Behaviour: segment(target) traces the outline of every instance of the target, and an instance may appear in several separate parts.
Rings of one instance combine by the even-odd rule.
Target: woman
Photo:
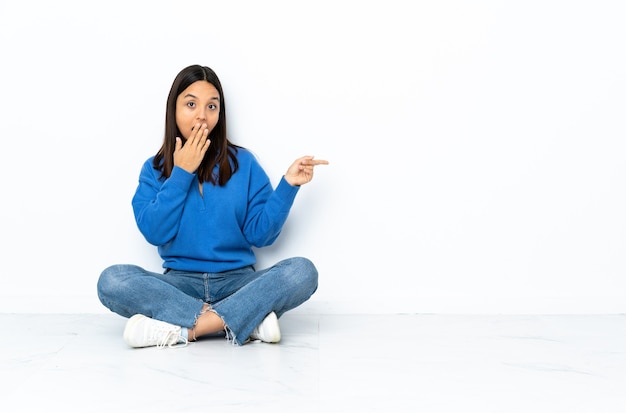
[[[280,341],[281,336],[278,317],[305,302],[317,289],[318,273],[313,263],[302,257],[289,258],[261,271],[254,268],[256,261],[252,248],[271,245],[279,236],[300,186],[313,180],[314,166],[329,163],[307,155],[293,161],[274,190],[267,175],[251,152],[229,141],[227,136],[225,100],[220,80],[209,67],[193,65],[182,70],[175,78],[167,100],[164,141],[158,152],[144,163],[132,204],[137,226],[147,241],[156,246],[163,261],[164,273],[155,273],[134,265],[114,265],[102,271],[97,286],[99,300],[111,311],[128,318],[123,337],[130,347],[169,346],[184,345],[203,336],[222,332],[238,346],[252,339],[272,343]]]

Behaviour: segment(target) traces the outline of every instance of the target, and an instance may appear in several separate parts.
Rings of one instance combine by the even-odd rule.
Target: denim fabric
[[[135,314],[141,314],[182,327],[192,328],[205,303],[209,303],[213,311],[219,315],[227,326],[227,336],[237,344],[242,345],[257,325],[272,311],[279,317],[287,311],[298,306],[310,298],[317,288],[318,282],[318,273],[313,263],[306,258],[295,257],[284,260],[269,268],[257,271],[251,266],[220,273],[201,273],[171,270],[161,273],[151,272],[135,265],[120,264],[108,267],[101,274],[97,284],[98,296],[102,304],[113,312],[128,318]]]

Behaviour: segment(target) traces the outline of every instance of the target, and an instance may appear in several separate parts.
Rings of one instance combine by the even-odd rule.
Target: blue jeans
[[[150,272],[138,266],[122,264],[108,267],[101,273],[97,285],[98,296],[102,304],[113,312],[127,318],[136,314],[140,314],[175,325],[192,329],[202,310],[204,303],[208,303],[213,311],[219,315],[225,323],[227,336],[240,346],[244,343],[258,324],[272,311],[279,317],[287,311],[298,306],[310,298],[317,288],[318,282],[318,271],[310,260],[300,257],[295,257],[284,260],[269,268],[257,271],[251,266],[220,273],[201,273],[171,270],[167,270],[163,273]]]

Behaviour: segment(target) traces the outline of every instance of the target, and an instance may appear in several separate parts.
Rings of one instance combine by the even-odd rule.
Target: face
[[[176,103],[176,123],[184,138],[188,139],[193,129],[206,124],[210,133],[216,125],[219,119],[220,103],[220,97],[216,88],[210,83],[206,81],[196,81],[178,95]]]

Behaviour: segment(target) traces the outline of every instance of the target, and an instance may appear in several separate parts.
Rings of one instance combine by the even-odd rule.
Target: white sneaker
[[[125,342],[132,347],[144,347],[155,346],[159,348],[167,347],[174,347],[178,344],[187,345],[188,341],[186,338],[181,336],[181,327],[177,326],[161,321],[153,319],[141,314],[136,314],[127,321],[123,336]]]
[[[281,338],[281,334],[277,316],[274,312],[270,312],[264,319],[254,330],[251,334],[250,337],[251,340],[260,340],[264,342],[271,343],[275,343],[279,342]]]

